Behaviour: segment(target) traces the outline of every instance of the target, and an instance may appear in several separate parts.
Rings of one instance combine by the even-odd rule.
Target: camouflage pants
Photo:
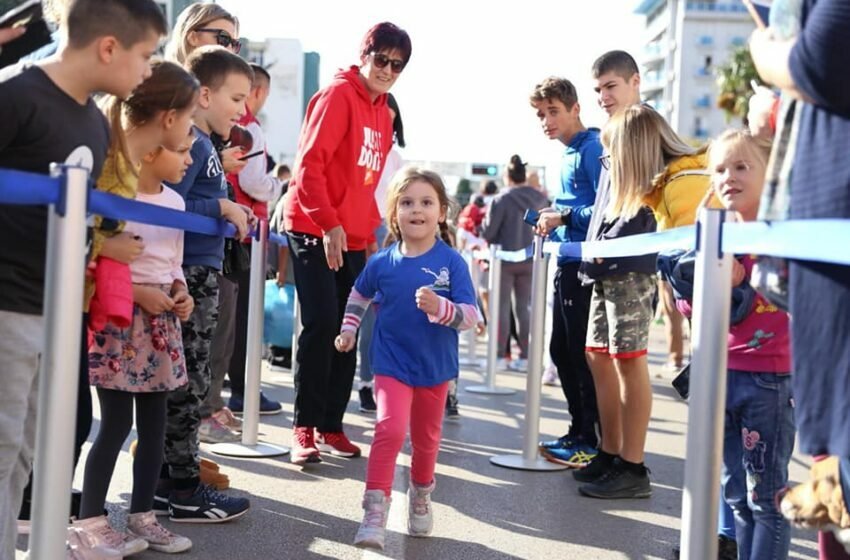
[[[600,279],[594,282],[590,306],[586,346],[588,351],[606,353],[613,358],[631,358],[646,354],[648,347],[649,329],[654,313],[653,302],[657,285],[655,274],[630,272]]]
[[[194,309],[188,321],[183,323],[182,330],[185,359],[189,380],[187,384],[171,392],[168,397],[165,445],[165,462],[169,467],[170,478],[180,480],[199,478],[199,446],[200,406],[208,394],[210,382],[210,349],[218,318],[218,303],[219,295],[216,270],[205,266],[190,266],[184,268],[189,293],[194,299]]]

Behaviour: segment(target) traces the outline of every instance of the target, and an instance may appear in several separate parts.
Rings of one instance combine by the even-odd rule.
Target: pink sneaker
[[[302,465],[309,463],[317,463],[321,462],[320,452],[316,445],[313,427],[295,427],[293,430],[293,442],[290,454],[290,460],[293,464]]]
[[[158,523],[155,513],[152,510],[147,512],[130,514],[128,520],[128,532],[133,535],[143,539],[148,543],[150,549],[161,552],[168,553],[179,553],[189,550],[192,546],[191,540],[186,537],[174,534]]]
[[[148,548],[148,544],[145,540],[115,530],[109,523],[106,516],[101,516],[75,521],[73,527],[86,533],[90,539],[91,548],[108,554],[117,551],[122,556],[129,556],[143,551]]]

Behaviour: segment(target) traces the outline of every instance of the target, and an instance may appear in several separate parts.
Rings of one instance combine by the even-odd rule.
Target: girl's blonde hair
[[[179,15],[175,23],[171,38],[165,48],[165,58],[183,64],[194,47],[189,43],[189,34],[197,29],[204,27],[214,20],[224,19],[233,23],[238,30],[239,26],[238,19],[218,4],[202,2],[196,2],[186,7]]]
[[[436,172],[422,168],[409,166],[396,173],[388,189],[386,213],[386,218],[391,237],[395,240],[402,240],[397,218],[398,212],[398,203],[402,195],[411,184],[418,181],[426,182],[433,187],[436,193],[441,210],[448,216],[453,203],[440,176]],[[441,239],[450,246],[455,246],[446,218],[439,223],[439,234]]]
[[[707,151],[708,171],[712,173],[715,166],[715,159],[720,149],[724,147],[735,152],[745,154],[751,158],[754,164],[759,166],[763,170],[766,168],[771,148],[771,141],[752,135],[748,129],[740,128],[734,128],[727,130],[711,142]]]
[[[601,140],[610,156],[611,194],[608,206],[605,210],[607,219],[625,218],[629,219],[635,216],[644,205],[643,199],[652,192],[659,177],[671,161],[682,156],[701,153],[705,148],[696,148],[683,141],[656,111],[646,105],[633,105],[615,114],[604,127]]]

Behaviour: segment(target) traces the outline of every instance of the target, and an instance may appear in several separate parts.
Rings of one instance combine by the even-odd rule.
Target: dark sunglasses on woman
[[[228,32],[220,29],[206,28],[199,28],[194,30],[195,32],[214,33],[216,37],[216,41],[218,45],[229,49],[237,55],[240,51],[242,46],[239,40],[232,38]]]
[[[371,54],[374,66],[379,69],[383,69],[389,64],[390,64],[392,72],[398,74],[405,68],[405,62],[400,59],[390,59],[386,54],[373,52]]]

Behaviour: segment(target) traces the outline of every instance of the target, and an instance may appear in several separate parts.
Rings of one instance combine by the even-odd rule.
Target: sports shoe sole
[[[262,416],[267,416],[280,414],[283,412],[282,408],[271,411],[261,411],[258,413]],[[230,410],[236,416],[241,416],[245,415],[243,411],[238,411]]]
[[[315,453],[297,459],[294,455],[290,457],[290,462],[295,465],[302,466],[309,464],[317,464],[323,462],[319,454]]]
[[[650,498],[652,493],[651,489],[632,492],[621,491],[620,493],[610,494],[597,493],[592,490],[585,487],[579,487],[579,493],[586,497],[601,499],[619,500],[626,499],[645,499]]]
[[[240,512],[224,518],[210,518],[206,517],[204,518],[198,517],[186,518],[174,517],[173,515],[169,517],[170,521],[177,523],[215,524],[229,522],[235,519],[237,519],[243,516],[248,512],[250,508],[248,508]]]
[[[363,407],[362,406],[358,409],[360,413],[369,414],[374,414],[376,413],[376,409],[372,409]]]
[[[317,447],[321,452],[328,453],[334,456],[346,458],[353,458],[360,457],[362,453],[358,450],[357,452],[346,452],[338,450],[332,446],[327,444],[317,444]]]

